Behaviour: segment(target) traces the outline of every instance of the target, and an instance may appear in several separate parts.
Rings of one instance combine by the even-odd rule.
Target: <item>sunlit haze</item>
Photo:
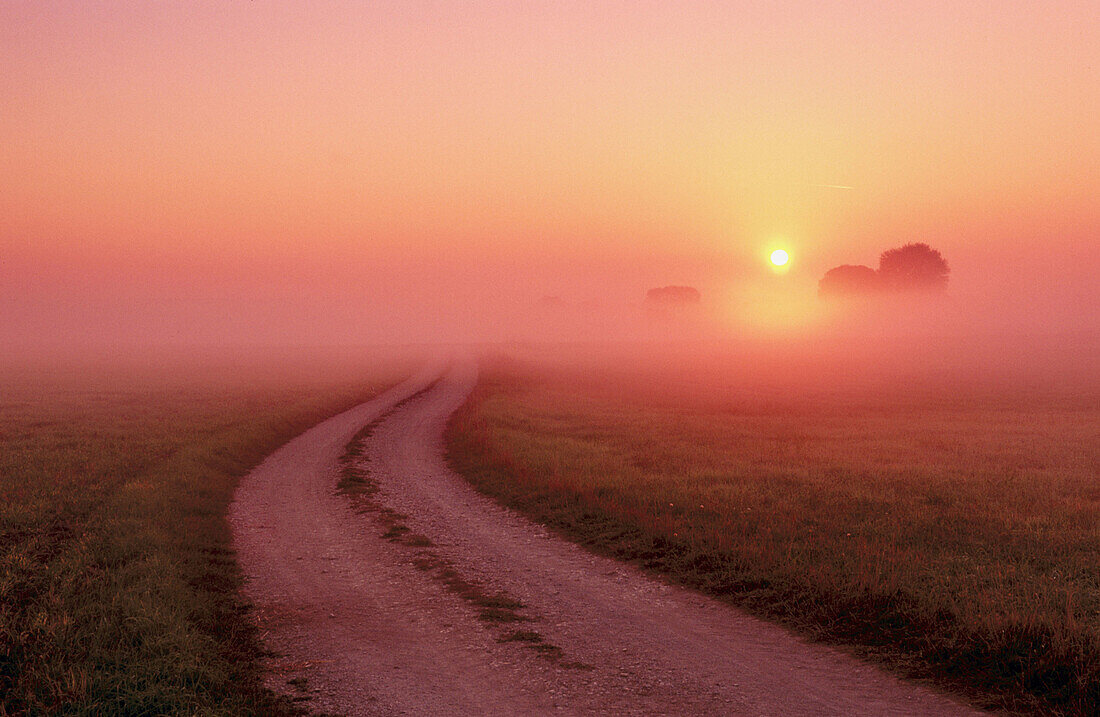
[[[368,715],[1100,715],[1100,0],[0,0],[0,716],[69,714]]]
[[[0,9],[0,282],[0,340],[8,346],[223,343],[317,344],[537,338],[544,319],[551,339],[629,336],[648,331],[641,307],[647,289],[674,284],[699,288],[711,335],[813,332],[831,320],[816,296],[818,279],[834,265],[876,263],[882,250],[922,241],[940,250],[951,267],[944,326],[955,332],[1054,334],[1100,329],[1100,131],[1100,30],[1094,2],[498,2],[51,2],[7,1]],[[587,315],[547,319],[538,302],[547,296]],[[792,258],[784,273],[767,260],[779,240]]]

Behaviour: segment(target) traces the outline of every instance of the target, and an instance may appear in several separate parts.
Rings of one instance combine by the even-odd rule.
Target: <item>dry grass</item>
[[[80,371],[66,375],[28,371],[3,377],[0,402],[0,714],[267,714],[291,711],[293,706],[263,690],[256,664],[261,649],[239,593],[240,575],[230,549],[230,536],[224,516],[238,478],[277,446],[318,421],[360,401],[399,377],[399,367],[360,364],[309,373],[284,367],[261,372],[228,367],[180,376],[180,372]]]
[[[962,687],[983,704],[1027,711],[1086,713],[1100,705],[1100,413],[1094,401],[1047,401],[1038,406],[1028,397],[945,394],[930,386],[903,399],[831,396],[804,401],[757,390],[702,391],[688,398],[619,379],[584,377],[505,364],[486,372],[472,400],[454,417],[449,433],[450,459],[477,487],[592,546],[796,627],[820,639],[850,644],[903,672]]]

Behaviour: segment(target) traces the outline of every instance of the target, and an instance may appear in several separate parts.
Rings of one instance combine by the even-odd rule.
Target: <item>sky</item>
[[[731,335],[749,326],[803,330],[820,316],[814,293],[819,276],[836,264],[876,264],[880,251],[916,240],[940,249],[952,267],[950,297],[968,327],[1029,331],[1100,331],[1100,26],[1094,2],[648,2],[454,2],[444,1],[65,2],[9,0],[0,5],[0,338],[10,346],[46,342],[355,342],[510,337],[543,295],[617,312],[640,302],[648,288],[670,284],[696,285]],[[776,275],[765,260],[779,246],[791,252],[790,270]]]

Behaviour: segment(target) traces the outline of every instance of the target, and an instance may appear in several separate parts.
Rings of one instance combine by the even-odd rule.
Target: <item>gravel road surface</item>
[[[836,650],[806,642],[784,630],[711,599],[649,577],[633,567],[589,553],[474,491],[444,460],[443,432],[448,416],[463,403],[476,382],[476,363],[462,357],[427,367],[384,395],[320,424],[276,451],[242,481],[230,513],[237,551],[265,644],[274,654],[267,667],[270,687],[298,698],[312,710],[353,715],[963,715],[977,712],[928,687],[907,683]],[[373,423],[355,467],[377,488],[366,500],[339,493],[340,457],[360,428]]]

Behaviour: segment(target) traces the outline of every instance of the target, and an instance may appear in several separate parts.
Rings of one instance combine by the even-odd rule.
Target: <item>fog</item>
[[[537,263],[481,256],[476,259],[412,257],[407,260],[260,261],[232,266],[216,261],[105,261],[100,265],[43,259],[39,265],[7,263],[0,288],[5,298],[2,326],[5,365],[71,366],[75,363],[159,367],[239,363],[242,367],[277,362],[324,366],[377,358],[380,350],[402,355],[462,344],[488,354],[501,351],[551,361],[592,362],[636,370],[678,366],[684,381],[690,371],[716,382],[742,381],[796,392],[843,386],[909,385],[918,380],[954,390],[979,387],[1010,392],[1039,388],[1073,396],[1096,398],[1100,344],[1094,286],[1063,287],[1061,292],[1032,284],[994,285],[1005,267],[972,267],[954,260],[948,290],[940,296],[911,295],[830,301],[817,297],[815,272],[796,267],[781,275],[764,266],[715,269],[703,261],[649,265],[597,255]],[[701,295],[697,304],[652,307],[646,301],[646,290],[665,285],[695,286]]]
[[[1001,8],[940,7],[934,17],[918,4],[837,3],[814,7],[811,23],[802,3],[452,3],[271,2],[237,4],[123,3],[111,10],[91,4],[17,3],[0,6],[0,103],[0,195],[0,362],[82,357],[329,351],[334,347],[428,345],[661,345],[704,356],[751,346],[764,364],[878,356],[878,367],[945,364],[977,378],[1027,366],[1051,376],[1083,374],[1100,328],[1100,136],[1093,127],[1100,111],[1099,46],[1092,3],[1067,3],[1055,12],[1028,2]],[[915,241],[940,250],[952,269],[945,294],[935,301],[891,301],[841,307],[818,300],[818,280],[836,265],[876,266],[881,252]],[[646,292],[664,286],[694,287],[700,301],[686,310],[654,311]],[[791,254],[783,274],[767,263],[776,247]]]

